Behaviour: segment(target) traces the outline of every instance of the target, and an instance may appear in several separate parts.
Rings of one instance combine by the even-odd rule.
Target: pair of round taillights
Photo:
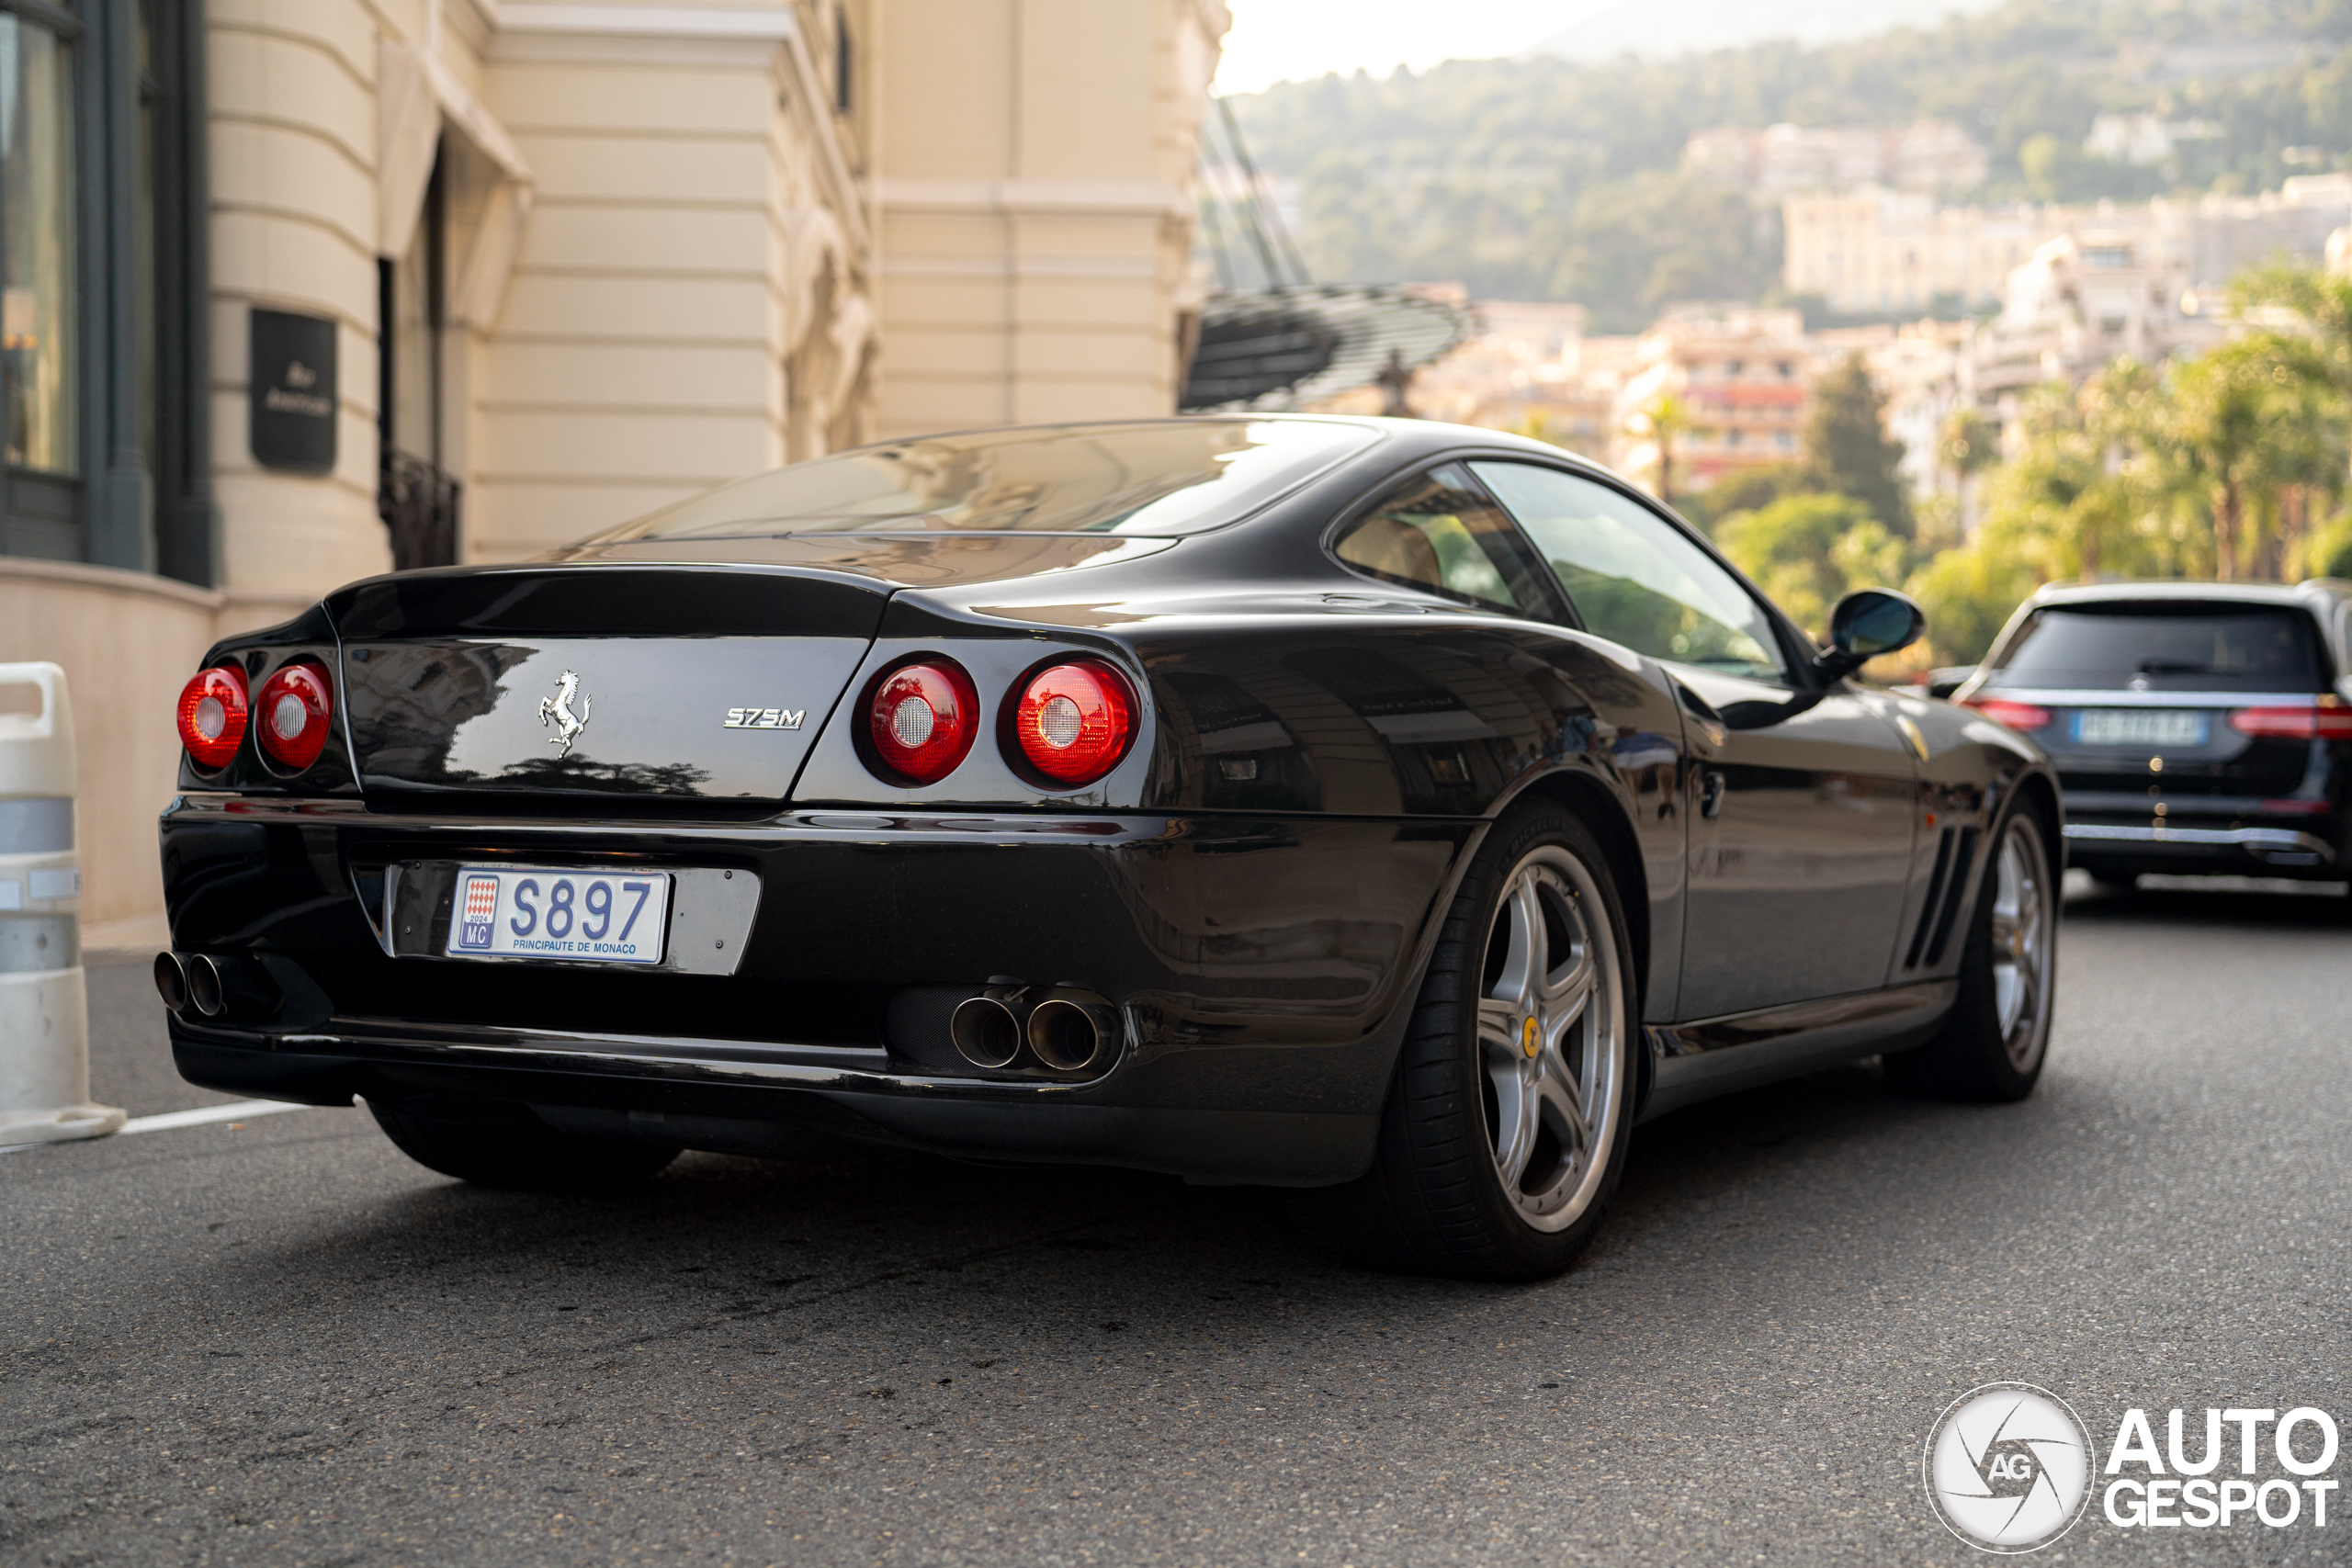
[[[184,688],[177,706],[177,728],[183,746],[199,767],[212,771],[225,766],[235,757],[250,723],[257,714],[256,737],[263,751],[281,767],[300,771],[315,761],[324,748],[331,729],[333,699],[330,677],[324,666],[314,661],[301,661],[280,668],[265,682],[255,701],[249,702],[246,676],[235,666],[215,666],[200,671]]]
[[[1134,739],[1138,706],[1131,685],[1118,671],[1099,660],[1080,660],[1051,665],[1031,675],[1007,709],[1005,744],[1012,760],[1049,782],[1049,787],[1080,787],[1102,778],[1123,760]],[[888,671],[875,686],[868,705],[867,730],[873,752],[888,772],[907,782],[924,785],[946,777],[968,756],[980,729],[980,704],[971,677],[951,659],[927,658]]]

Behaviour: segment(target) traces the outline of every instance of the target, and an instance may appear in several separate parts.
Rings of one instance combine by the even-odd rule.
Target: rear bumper
[[[263,1038],[173,1021],[175,1063],[189,1082],[241,1096],[318,1104],[429,1098],[492,1100],[523,1105],[562,1132],[763,1156],[822,1157],[845,1143],[908,1148],[969,1159],[1121,1166],[1174,1175],[1200,1183],[1317,1186],[1352,1179],[1369,1164],[1378,1115],[1091,1103],[1076,1095],[1020,1091],[802,1061],[655,1055],[652,1042],[393,1040],[362,1028],[348,1034]]]
[[[1433,925],[1481,824],[1193,816],[925,816],[796,812],[755,824],[393,818],[335,803],[189,796],[164,815],[162,836],[175,949],[243,962],[266,981],[264,1001],[220,1019],[175,1018],[173,1045],[186,1077],[229,1092],[311,1102],[456,1095],[525,1103],[558,1127],[714,1149],[778,1155],[842,1137],[978,1158],[1118,1164],[1208,1181],[1313,1185],[1351,1179],[1368,1164],[1382,1100]],[[654,973],[438,957],[406,950],[383,906],[386,865],[476,860],[594,868],[731,868],[759,880],[758,906],[731,975]],[[942,1002],[1007,979],[1096,990],[1118,1010],[1116,1048],[1083,1080],[968,1069],[946,1043]]]
[[[2267,827],[2202,828],[2068,821],[2064,829],[2070,863],[2137,872],[2272,875],[2335,880],[2346,875],[2332,838],[2307,829]]]

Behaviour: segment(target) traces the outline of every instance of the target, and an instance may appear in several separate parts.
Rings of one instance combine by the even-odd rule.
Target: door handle
[[[1711,768],[1702,771],[1701,779],[1700,807],[1702,818],[1713,819],[1719,816],[1725,790],[1725,778],[1721,771]]]

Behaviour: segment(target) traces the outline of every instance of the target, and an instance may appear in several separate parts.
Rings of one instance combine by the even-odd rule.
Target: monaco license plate
[[[459,867],[445,952],[451,957],[510,958],[652,964],[662,962],[672,878],[665,874],[587,872],[509,866]]]
[[[2209,716],[2201,712],[2147,709],[2094,709],[2079,712],[2075,721],[2075,739],[2086,744],[2151,746],[2180,746],[2203,744],[2208,735]]]

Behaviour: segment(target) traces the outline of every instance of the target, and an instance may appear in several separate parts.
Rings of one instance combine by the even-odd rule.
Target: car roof
[[[2311,606],[2314,602],[2330,603],[2352,597],[2352,582],[2335,579],[2312,579],[2298,584],[2164,581],[2125,581],[2079,584],[2053,584],[2039,590],[2027,603],[2029,608],[2110,603],[2220,602],[2251,605]]]
[[[1516,451],[1611,479],[1620,478],[1603,465],[1573,451],[1537,439],[1498,429],[1431,420],[1299,412],[1219,412],[1088,421],[1059,421],[956,428],[892,437],[827,456],[842,456],[872,446],[885,446],[925,439],[1059,432],[1080,434],[1103,426],[1134,427],[1165,424],[1271,422],[1353,425],[1376,432],[1387,439],[1383,447],[1389,457],[1409,460],[1464,445]]]

